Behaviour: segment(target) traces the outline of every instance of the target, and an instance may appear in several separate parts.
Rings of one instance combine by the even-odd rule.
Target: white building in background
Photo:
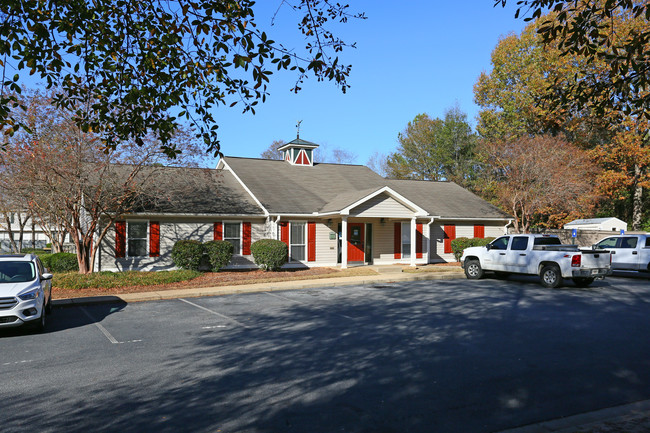
[[[4,215],[0,215],[0,252],[5,253],[12,251],[10,237],[10,228],[13,233],[16,244],[19,242],[20,230],[20,225],[18,221],[26,219],[26,214],[17,212],[13,212],[9,214],[10,224],[9,228],[5,220]],[[50,241],[41,226],[33,223],[33,219],[29,218],[26,223],[23,230],[22,248],[36,248],[43,249]]]
[[[607,218],[578,219],[564,225],[565,230],[577,229],[580,230],[593,230],[606,231],[619,232],[622,230],[627,231],[627,223],[615,217],[609,217]]]

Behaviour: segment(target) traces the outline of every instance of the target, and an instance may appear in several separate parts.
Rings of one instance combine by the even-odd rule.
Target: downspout
[[[507,235],[508,233],[508,226],[512,224],[513,222],[513,221],[511,218],[506,225],[504,227],[504,235]]]
[[[278,230],[279,224],[281,217],[282,216],[278,215],[275,221],[275,239],[278,240],[279,240],[279,235]]]

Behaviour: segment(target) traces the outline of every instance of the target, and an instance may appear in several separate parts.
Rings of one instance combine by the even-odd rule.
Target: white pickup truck
[[[575,245],[562,245],[558,237],[547,235],[525,234],[517,234],[499,237],[486,246],[482,247],[471,247],[464,250],[461,260],[467,279],[481,279],[484,275],[484,271],[494,271],[498,274],[505,275],[512,273],[539,275],[541,284],[546,287],[553,288],[559,287],[562,283],[564,278],[571,278],[578,287],[585,287],[592,283],[595,278],[601,278],[610,273],[610,255],[608,251],[594,249],[582,251]]]
[[[608,237],[595,244],[594,248],[610,250],[612,256],[612,260],[611,265],[612,269],[634,270],[650,272],[650,234],[626,234],[622,235]]]

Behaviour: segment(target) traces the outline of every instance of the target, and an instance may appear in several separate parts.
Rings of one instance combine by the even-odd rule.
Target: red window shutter
[[[159,222],[150,221],[149,226],[149,257],[159,257],[160,253],[160,226]]]
[[[280,222],[279,224],[281,231],[280,235],[280,240],[286,244],[288,248],[289,246],[289,229],[288,222]]]
[[[316,261],[316,222],[308,222],[308,237],[307,241],[308,251],[308,261]]]
[[[456,226],[454,225],[445,225],[444,228],[444,253],[452,253],[451,242],[453,240],[456,238]]]
[[[485,226],[482,224],[476,224],[478,225],[474,225],[474,238],[484,238],[485,236]]]
[[[423,256],[423,224],[417,222],[416,227],[416,258],[422,258]]]
[[[126,221],[115,221],[115,258],[121,258],[125,257],[126,247]]]
[[[214,225],[214,239],[215,241],[219,240],[223,240],[222,222],[215,222]]]
[[[400,222],[396,222],[395,224],[394,222],[394,258],[397,259],[401,259],[401,224]]]
[[[245,255],[250,255],[251,253],[251,223],[249,222],[242,222],[243,239],[242,254]]]

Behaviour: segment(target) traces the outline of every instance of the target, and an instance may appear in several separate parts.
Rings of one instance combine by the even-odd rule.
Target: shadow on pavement
[[[73,305],[59,306],[54,306],[51,314],[46,317],[46,328],[43,334],[58,332],[99,322],[109,315],[122,310],[128,304],[119,298],[115,298],[115,302],[82,307]],[[35,333],[29,326],[20,326],[22,327],[0,329],[0,338],[14,337],[18,337]],[[89,310],[93,310],[91,314],[87,314]],[[86,313],[82,312],[85,308]]]
[[[317,310],[309,300],[310,292],[301,293],[302,304],[261,297],[263,308],[236,310],[238,301],[247,296],[202,299],[203,305],[215,305],[249,327],[232,327],[226,331],[202,330],[185,339],[157,342],[159,358],[141,360],[138,370],[126,381],[117,376],[97,378],[87,391],[93,400],[51,389],[48,395],[19,394],[15,399],[3,402],[4,424],[9,430],[24,426],[38,426],[38,431],[192,432],[344,432],[367,433],[415,432],[491,432],[572,414],[650,398],[650,345],[646,336],[650,325],[650,290],[640,284],[629,293],[616,289],[606,280],[589,289],[548,290],[522,277],[513,282],[496,280],[410,283],[385,289],[368,287],[351,295],[340,289],[340,295]],[[52,413],[66,413],[58,418],[44,418],[29,407],[47,400]],[[83,324],[83,314],[65,318],[59,329]],[[103,314],[111,314],[110,305]]]

